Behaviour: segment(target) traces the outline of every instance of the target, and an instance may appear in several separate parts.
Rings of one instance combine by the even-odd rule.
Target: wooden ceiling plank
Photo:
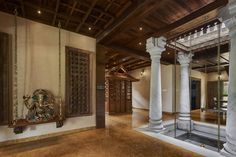
[[[148,61],[138,60],[137,59],[129,63],[125,63],[124,66],[128,68],[129,68],[135,65],[142,64]]]
[[[130,71],[143,68],[146,67],[151,66],[151,65],[150,61],[149,63],[144,63],[140,65],[134,66],[130,68],[127,69]]]
[[[109,4],[106,6],[105,11],[106,13],[110,7],[111,7],[115,0],[111,0]],[[98,24],[97,23],[101,18],[104,14],[102,13],[101,12],[98,18],[97,18],[93,24],[94,25]]]
[[[112,44],[108,46],[105,46],[111,49],[118,51],[120,53],[121,53],[132,56],[132,57],[143,60],[150,60],[150,56],[149,54],[145,52],[132,49],[130,49],[130,48],[117,45]]]
[[[208,66],[204,67],[206,66],[202,67],[191,68],[194,70],[201,70],[207,68],[205,69],[211,68],[215,68],[219,66],[217,65],[212,65]],[[228,63],[220,63],[220,67],[228,66],[230,64]]]
[[[55,25],[56,19],[59,7],[60,1],[61,0],[57,0],[56,3],[56,7],[53,19],[52,24],[54,27]]]
[[[150,37],[151,36],[157,36],[157,37],[162,35],[186,23],[191,21],[196,18],[201,16],[212,11],[221,7],[222,7],[227,4],[228,0],[217,0],[207,5],[192,13],[171,24],[167,26],[165,26],[161,28],[154,33],[148,34],[143,35],[141,38],[137,38],[131,43],[135,43],[135,42],[144,40]]]
[[[148,15],[155,11],[160,7],[168,2],[168,0],[162,0],[162,1],[157,3],[157,1],[155,0],[136,0],[138,1],[134,1],[133,4],[131,4],[129,8],[125,10],[123,14],[117,18],[116,22],[109,27],[102,33],[97,37],[97,41],[98,43],[102,41],[108,36],[112,34],[113,34],[113,36],[115,31],[120,33],[121,30],[124,31],[129,28],[136,23]],[[125,25],[126,26],[121,28],[122,24],[123,25]],[[150,7],[147,7],[148,6]]]
[[[94,0],[86,14],[82,20],[82,22],[77,26],[79,27],[77,27],[75,32],[79,32],[80,29],[85,22],[92,11],[98,0]]]
[[[23,0],[21,0],[20,2],[22,13],[22,15],[25,19],[25,10]]]
[[[37,10],[38,8],[38,6],[28,2],[24,1],[24,4],[27,6]],[[68,19],[68,15],[61,13],[57,13],[57,17],[58,16],[66,20]],[[54,14],[56,13],[52,10],[45,8],[42,7],[41,10],[48,13]],[[77,18],[72,16],[70,19],[70,20],[75,22],[77,23],[81,23],[82,21]],[[96,29],[103,29],[97,26],[92,26]],[[92,24],[87,23],[83,23],[89,26]]]
[[[69,15],[68,19],[67,19],[65,24],[65,28],[67,28],[70,20],[74,11],[77,4],[77,1],[74,2]]]
[[[118,53],[116,53],[108,57],[108,60],[110,60],[118,56],[119,55],[121,54]]]
[[[131,59],[124,60],[120,62],[116,63],[118,64],[115,64],[111,65],[113,64],[108,65],[108,69],[114,68],[115,67],[116,68],[122,65],[129,63],[129,62],[135,60],[133,58],[129,58]]]
[[[207,5],[192,13],[171,24],[166,27],[160,28],[162,29],[157,30],[157,32],[151,35],[148,36],[158,36],[162,35],[167,32],[171,31],[171,30],[180,26],[194,19],[211,11],[219,8],[225,6],[228,2],[228,0],[215,0],[215,1]]]
[[[102,13],[110,17],[115,18],[115,16],[110,13],[107,12],[100,8],[96,7],[95,7],[92,9],[98,12]],[[83,5],[89,8],[91,7],[91,4],[85,1],[80,0],[76,0],[78,3]]]

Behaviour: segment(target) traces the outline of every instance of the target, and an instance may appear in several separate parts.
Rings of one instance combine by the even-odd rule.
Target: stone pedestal
[[[230,43],[231,41],[230,47],[229,74],[229,80],[228,99],[227,113],[226,128],[226,142],[222,151],[221,151],[224,156],[236,156],[236,69],[235,71],[236,63],[236,0],[229,0],[229,4],[222,10],[220,15],[221,19],[229,29]]]
[[[147,39],[146,48],[146,50],[149,54],[150,52],[151,60],[151,73],[150,92],[150,97],[149,116],[149,129],[153,130],[154,131],[159,131],[163,130],[162,117],[162,105],[161,76],[161,69],[160,60],[162,52],[165,50],[166,40],[164,37],[156,38],[150,37],[152,38]]]
[[[186,130],[190,130],[191,128],[191,123],[190,110],[191,112],[190,105],[190,99],[189,80],[189,63],[191,62],[193,54],[189,53],[178,52],[178,60],[180,64],[181,70],[180,89],[180,112],[177,125],[179,129]]]

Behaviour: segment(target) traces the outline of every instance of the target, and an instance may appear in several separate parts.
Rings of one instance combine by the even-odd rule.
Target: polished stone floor
[[[40,140],[33,142],[25,143],[2,147],[0,147],[0,157],[194,157],[201,156],[180,148],[176,146],[172,145],[150,137],[138,132],[131,129],[147,123],[148,119],[147,111],[138,110],[134,110],[133,114],[131,115],[107,116],[106,121],[107,125],[107,129],[96,129],[67,135]],[[174,117],[172,117],[164,114],[164,119],[170,119]]]
[[[214,124],[218,124],[218,113],[216,112],[210,112],[202,111],[199,109],[200,110],[195,110],[191,112],[191,116],[192,120],[197,121],[209,123]],[[226,115],[221,113],[219,117],[220,119],[220,124],[222,125],[226,125]]]

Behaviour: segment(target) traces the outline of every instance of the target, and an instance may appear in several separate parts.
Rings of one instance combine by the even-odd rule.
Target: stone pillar
[[[229,0],[229,2],[227,6],[221,10],[220,16],[222,21],[225,23],[226,27],[228,27],[229,31],[230,40],[231,44],[230,43],[229,62],[229,80],[228,99],[227,113],[226,128],[226,142],[222,151],[221,151],[223,155],[228,156],[236,156],[236,69],[235,71],[236,63],[236,0]]]
[[[166,39],[163,37],[156,38],[152,37],[148,39],[147,38],[146,47],[146,51],[150,54],[151,58],[151,71],[150,90],[150,96],[149,115],[149,129],[150,129],[157,132],[163,130],[162,117],[162,105],[161,76],[161,67],[160,60],[162,52],[165,51]]]
[[[190,104],[190,99],[189,74],[189,64],[192,60],[193,53],[187,53],[179,52],[178,55],[178,60],[180,64],[181,70],[180,89],[180,112],[177,125],[178,125],[178,128],[184,130],[190,130],[190,119],[191,121],[190,112],[191,111]]]

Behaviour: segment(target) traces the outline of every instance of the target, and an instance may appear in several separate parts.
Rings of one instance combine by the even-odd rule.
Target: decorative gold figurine
[[[54,117],[55,119],[55,99],[53,95],[48,91],[43,89],[39,89],[35,90],[32,97],[27,95],[23,97],[25,106],[26,106],[28,110],[28,114],[26,115],[26,119],[31,122],[36,122],[52,120]],[[32,99],[31,103],[29,103],[30,98],[32,98]]]

